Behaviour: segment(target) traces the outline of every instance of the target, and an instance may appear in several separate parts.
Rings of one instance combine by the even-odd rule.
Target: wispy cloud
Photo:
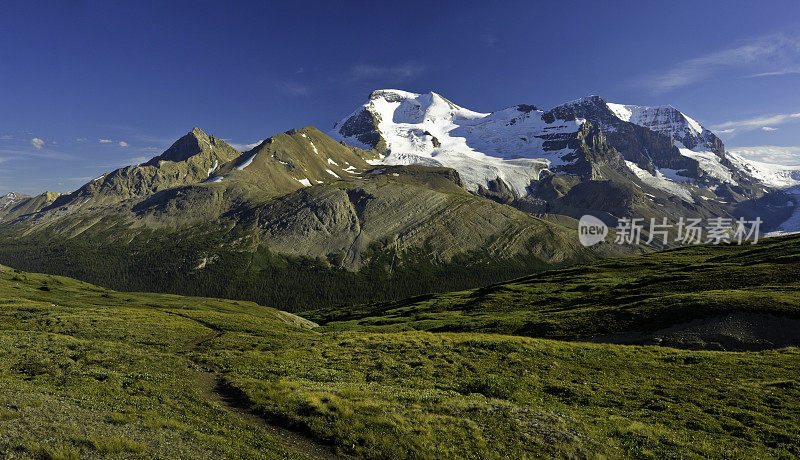
[[[121,147],[127,147],[130,145],[127,142],[123,141],[119,141],[118,144]]]
[[[427,68],[420,64],[409,62],[407,63],[387,66],[368,64],[358,64],[349,69],[348,79],[352,81],[370,81],[374,80],[401,81],[415,77],[423,73]]]
[[[16,149],[4,149],[0,148],[0,156],[3,156],[7,160],[25,158],[43,158],[57,160],[76,160],[77,158],[73,155],[54,151],[47,149],[26,150]]]
[[[655,93],[661,93],[677,89],[711,77],[718,73],[738,69],[753,72],[750,77],[760,77],[793,72],[795,68],[800,67],[800,35],[777,33],[738,42],[727,48],[681,62],[666,71],[640,77],[636,82],[637,86],[648,88]]]
[[[278,88],[289,94],[293,96],[305,96],[311,93],[310,88],[306,85],[293,81],[283,81],[277,83]]]
[[[785,165],[800,165],[800,146],[778,146],[765,145],[761,146],[747,146],[730,148],[726,149],[730,152],[737,154],[749,159],[762,162]]]
[[[481,35],[481,39],[484,45],[488,47],[494,46],[499,40],[498,36],[494,31],[490,29],[486,29],[484,33]]]
[[[719,133],[732,133],[736,131],[749,131],[758,129],[762,129],[766,131],[772,131],[778,129],[773,126],[796,121],[800,121],[800,113],[790,113],[786,114],[775,114],[755,117],[747,119],[729,121],[712,126],[711,129]]]
[[[134,165],[138,165],[146,162],[150,159],[149,158],[145,156],[135,156],[137,157],[132,157],[128,159],[124,162],[123,166]]]
[[[9,134],[4,135],[0,136],[0,140],[8,140],[13,139],[13,136]]]
[[[42,139],[38,138],[32,138],[30,142],[33,147],[38,150],[44,149],[45,143]]]
[[[243,144],[235,143],[227,141],[231,146],[237,150],[244,152],[248,151],[254,148],[263,142],[263,140],[259,141],[258,141],[248,144]]]
[[[744,76],[743,78],[755,78],[786,75],[800,74],[800,68],[789,68],[780,70],[776,71],[764,72]]]
[[[112,140],[108,139],[98,139],[98,142],[102,144],[108,144],[113,142]]]

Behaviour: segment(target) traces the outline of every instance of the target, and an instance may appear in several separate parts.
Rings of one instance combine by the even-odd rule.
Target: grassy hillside
[[[608,260],[589,265],[551,271],[474,290],[418,297],[401,301],[307,312],[306,316],[325,325],[327,330],[351,329],[377,331],[425,330],[432,331],[488,332],[560,339],[586,338],[605,341],[650,343],[667,340],[673,345],[689,347],[766,348],[800,343],[800,277],[800,236],[764,239],[756,245],[730,246],[694,246],[660,252],[633,258]]]
[[[800,439],[795,421],[800,417],[800,351],[796,348],[759,352],[736,353],[598,344],[579,344],[491,334],[412,332],[378,333],[355,331],[321,333],[299,318],[251,303],[166,295],[115,292],[66,278],[26,273],[5,268],[0,273],[0,455],[26,458],[151,457],[207,458],[211,457],[256,458],[355,455],[375,458],[466,457],[718,457],[788,457],[800,455]]]

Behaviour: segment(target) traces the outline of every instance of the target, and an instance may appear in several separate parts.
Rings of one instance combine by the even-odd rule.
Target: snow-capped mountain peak
[[[695,139],[696,143],[689,142],[693,149],[698,146],[707,147],[704,135],[711,132],[705,129],[695,120],[669,105],[652,107],[611,103],[606,103],[610,111],[621,120],[645,127],[679,140],[683,143],[687,139]]]
[[[528,105],[521,105],[490,113],[473,111],[457,105],[435,92],[421,94],[389,89],[372,91],[367,103],[334,125],[333,137],[363,148],[376,148],[386,154],[379,162],[386,164],[421,164],[450,167],[458,170],[468,190],[475,190],[498,178],[502,179],[517,196],[524,196],[531,181],[538,180],[540,171],[565,164],[564,156],[573,151],[560,141],[566,135],[576,133],[584,121],[544,120],[542,111]]]
[[[565,181],[628,180],[643,190],[649,187],[668,196],[702,207],[707,202],[731,203],[762,196],[768,189],[795,184],[797,171],[784,168],[764,167],[726,154],[722,141],[696,120],[670,105],[652,107],[614,103],[595,95],[580,98],[544,111],[532,105],[519,105],[488,113],[474,111],[458,105],[436,92],[416,93],[394,89],[374,90],[363,105],[333,126],[332,138],[366,149],[376,149],[381,155],[373,164],[399,165],[416,164],[454,168],[459,173],[466,189],[481,194],[503,184],[514,197],[538,196],[542,172],[572,176]]]

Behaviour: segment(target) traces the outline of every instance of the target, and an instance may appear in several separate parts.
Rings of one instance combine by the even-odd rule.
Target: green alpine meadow
[[[354,308],[347,322],[336,319],[337,310],[310,315],[322,324],[252,302],[115,291],[67,278],[24,272],[5,267],[0,272],[0,371],[0,448],[6,456],[22,458],[152,457],[309,458],[413,458],[588,457],[597,458],[732,457],[791,458],[800,454],[797,420],[800,416],[800,351],[796,334],[779,348],[769,342],[742,345],[742,336],[753,331],[735,330],[727,339],[738,344],[737,351],[720,350],[721,332],[675,348],[662,344],[626,345],[609,335],[634,330],[646,334],[686,321],[693,315],[713,319],[736,315],[778,318],[784,327],[796,328],[800,318],[796,281],[785,274],[797,271],[797,238],[769,240],[762,249],[702,247],[576,267],[586,275],[571,285],[552,287],[564,270],[549,272],[476,291],[410,300],[404,305]],[[660,286],[630,302],[609,302],[603,293],[623,283],[659,284],[702,268],[711,257],[722,258],[736,286],[679,294]],[[552,304],[559,292],[600,292],[576,305],[575,294],[564,294],[563,304]],[[764,308],[753,304],[765,285],[778,292]],[[562,339],[601,334],[611,337],[600,343]],[[776,249],[785,255],[774,263],[764,256]],[[621,278],[619,270],[624,264],[635,277]]]

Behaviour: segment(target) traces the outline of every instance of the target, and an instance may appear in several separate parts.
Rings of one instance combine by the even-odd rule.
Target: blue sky
[[[157,155],[194,126],[241,146],[291,128],[314,125],[324,130],[364,102],[371,89],[391,87],[417,92],[436,91],[460,105],[479,111],[490,111],[525,102],[545,109],[587,94],[598,94],[610,101],[643,105],[671,104],[717,132],[729,148],[760,159],[800,164],[800,1],[584,2],[303,2],[298,4],[262,2],[129,2],[130,7],[98,1],[4,2],[0,5],[0,192],[70,191],[103,172]]]

